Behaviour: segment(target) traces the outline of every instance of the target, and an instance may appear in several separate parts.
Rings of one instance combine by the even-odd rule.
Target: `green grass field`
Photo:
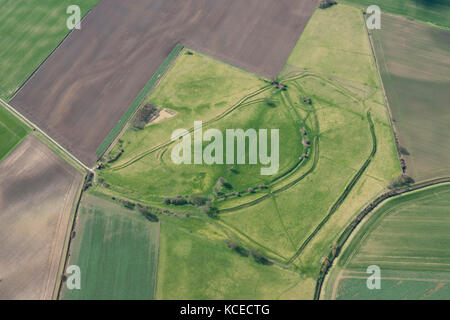
[[[182,220],[178,218],[164,217],[161,223],[160,258],[159,258],[157,299],[289,299],[309,298],[303,294],[309,292],[314,286],[314,281],[303,282],[304,278],[295,272],[274,266],[267,266],[256,263],[251,257],[242,257],[224,245],[225,234],[202,220],[191,218]]]
[[[336,211],[320,229],[296,258],[294,264],[303,272],[307,273],[312,277],[316,277],[323,257],[327,256],[330,250],[330,245],[336,241],[340,233],[364,205],[381,193],[389,182],[401,172],[397,158],[395,145],[374,64],[370,51],[370,44],[364,28],[364,21],[358,9],[340,4],[325,10],[316,10],[310,22],[302,35],[282,72],[285,76],[289,76],[299,70],[308,70],[317,72],[330,81],[330,85],[340,88],[339,90],[329,90],[327,86],[318,85],[312,81],[303,85],[319,98],[326,97],[334,108],[325,109],[319,123],[321,131],[327,131],[335,123],[343,124],[343,129],[332,139],[323,139],[330,146],[336,142],[336,151],[326,151],[332,156],[325,155],[329,160],[333,160],[336,164],[357,170],[357,166],[350,166],[351,161],[356,161],[354,156],[358,154],[351,147],[360,150],[360,158],[363,153],[359,144],[353,145],[348,149],[344,148],[348,139],[353,140],[357,130],[354,126],[359,121],[347,122],[344,111],[363,116],[363,111],[370,110],[374,125],[376,140],[376,152],[368,166]],[[333,186],[331,190],[335,192],[332,177],[339,177],[339,173],[334,173],[325,180],[320,180],[319,185]],[[324,60],[309,58],[305,59],[301,57],[314,57],[319,56],[328,51]],[[346,92],[346,100],[335,95],[340,91]],[[366,158],[371,145],[365,145]],[[347,137],[345,133],[345,128],[351,128]],[[328,145],[320,146],[320,154],[324,153],[322,149]],[[303,45],[304,38],[311,45]],[[366,70],[367,74],[362,74],[357,70]],[[340,154],[335,152],[341,149],[345,150]],[[343,54],[332,54],[334,50]],[[369,135],[366,127],[365,136]],[[343,37],[343,41],[335,41]],[[328,110],[336,110],[332,114]],[[321,208],[321,214],[326,215]],[[329,28],[330,24],[335,28]],[[344,189],[340,189],[341,195]]]
[[[368,220],[355,235],[346,248],[339,260],[338,266],[332,271],[324,297],[342,299],[428,299],[449,298],[450,290],[450,254],[448,249],[450,244],[448,208],[450,203],[450,185],[441,185],[401,196],[387,202],[373,213]],[[367,275],[365,271],[369,265],[378,265],[381,269],[381,290],[368,290],[366,286]]]
[[[364,20],[362,15],[359,10],[353,7],[339,4],[324,10],[318,9],[314,12],[313,18],[308,23],[282,71],[282,74],[288,74],[293,69],[298,68],[305,69],[324,74],[336,78],[336,80],[346,80],[348,85],[359,87],[363,86],[378,87],[378,83],[372,58],[370,48],[370,44],[364,31]],[[329,20],[330,24],[325,26],[323,21]]]
[[[63,299],[83,300],[88,299],[155,299],[159,241],[159,223],[152,223],[145,219],[140,213],[126,209],[114,203],[93,195],[84,193],[79,212],[77,231],[75,238],[72,243],[71,255],[69,264],[79,266],[81,271],[81,290],[68,290],[64,285]]]
[[[445,27],[450,28],[450,3],[446,0],[345,0],[345,2],[351,3],[366,8],[372,5],[378,5],[382,12],[391,13],[405,16]]]
[[[27,128],[17,119],[4,108],[0,105],[0,161],[8,155],[24,138],[27,134]]]
[[[450,78],[450,32],[442,29],[394,16],[385,16],[383,20],[383,30],[372,32],[376,54],[387,95],[399,137],[400,145],[409,153],[405,157],[408,167],[406,172],[417,181],[430,179],[450,175],[450,131],[448,127],[450,116],[448,109]]]
[[[269,93],[267,84],[255,76],[199,54],[188,55],[183,51],[168,74],[148,99],[148,103],[160,107],[168,108],[178,113],[174,117],[138,130],[130,127],[121,138],[124,151],[119,159],[100,172],[101,177],[114,187],[132,197],[150,201],[154,199],[161,202],[164,197],[173,197],[177,195],[212,194],[213,188],[220,177],[224,177],[233,187],[233,191],[245,190],[249,187],[269,182],[272,177],[264,177],[259,174],[260,165],[246,165],[239,169],[239,174],[235,173],[226,165],[175,165],[170,158],[174,144],[163,145],[169,141],[172,131],[179,128],[190,129],[196,120],[203,120],[203,132],[210,128],[215,128],[224,132],[226,128],[269,128],[282,128],[280,134],[287,142],[280,149],[280,172],[292,166],[297,162],[303,151],[299,128],[289,111],[277,105],[281,104],[279,94]],[[240,104],[243,99],[262,89],[261,93]],[[275,106],[270,107],[263,101],[266,96],[274,102]],[[288,135],[297,139],[287,140]],[[233,112],[228,111],[235,108]]]
[[[3,48],[0,52],[0,99],[9,100],[16,91],[44,60],[60,42],[69,31],[66,25],[66,21],[69,16],[66,12],[68,5],[79,5],[83,15],[90,9],[97,4],[99,0],[47,0],[43,1],[29,0],[0,0],[0,48]]]

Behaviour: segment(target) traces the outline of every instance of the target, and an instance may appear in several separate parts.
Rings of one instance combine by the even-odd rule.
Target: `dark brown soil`
[[[27,117],[87,165],[92,166],[96,160],[95,151],[158,68],[175,45],[179,43],[252,72],[271,78],[276,76],[284,64],[318,2],[313,0],[102,0],[82,22],[82,29],[71,33],[61,45],[11,101],[11,105]]]

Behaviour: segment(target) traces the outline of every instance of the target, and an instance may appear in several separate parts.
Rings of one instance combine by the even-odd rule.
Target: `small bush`
[[[136,204],[130,201],[121,199],[118,201],[126,208],[132,210],[135,208]]]
[[[239,244],[237,241],[233,240],[226,240],[226,243],[228,247],[240,255],[244,257],[248,257],[249,255],[249,251],[243,247],[239,245]]]
[[[156,107],[149,104],[147,104],[141,108],[137,113],[133,122],[133,127],[140,130],[144,128],[152,119],[159,115],[160,110]]]
[[[410,154],[406,148],[404,147],[399,146],[401,147],[399,147],[399,151],[402,155],[406,155],[409,156]]]
[[[159,220],[159,219],[156,215],[152,213],[152,209],[150,207],[144,206],[138,203],[139,204],[136,204],[138,211],[148,220],[152,222],[158,222]]]
[[[200,206],[205,205],[209,198],[203,195],[198,194],[194,194],[190,196],[190,203],[194,205],[195,206]]]
[[[324,9],[332,6],[333,5],[337,4],[338,3],[334,0],[321,0],[319,6],[319,8]]]
[[[260,252],[256,250],[253,249],[249,251],[252,257],[253,257],[256,262],[265,265],[272,265],[273,263],[268,259]]]
[[[268,98],[266,98],[268,97],[264,98],[264,101],[268,106],[274,108],[272,107],[276,107],[276,104]]]

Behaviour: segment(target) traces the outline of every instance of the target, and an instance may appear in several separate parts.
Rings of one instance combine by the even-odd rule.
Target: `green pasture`
[[[289,270],[274,266],[262,265],[256,262],[250,257],[241,256],[226,246],[224,242],[226,235],[218,229],[199,219],[183,219],[168,217],[163,217],[161,225],[160,256],[159,260],[157,294],[157,299],[295,299],[302,298],[303,293],[309,291],[315,284],[311,281],[304,281],[304,277]]]
[[[0,161],[10,153],[23,139],[26,135],[28,130],[24,125],[4,108],[0,105]]]

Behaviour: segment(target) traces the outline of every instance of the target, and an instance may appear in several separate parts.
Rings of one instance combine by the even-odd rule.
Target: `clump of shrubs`
[[[220,177],[217,182],[215,187],[214,188],[213,192],[217,195],[223,195],[223,190],[224,188],[228,189],[232,189],[232,185],[228,182],[227,182],[225,178],[221,177]]]
[[[319,6],[319,8],[324,9],[332,6],[333,5],[337,4],[338,3],[334,0],[321,0]]]
[[[111,157],[111,153],[108,154],[108,163],[112,163],[118,160],[123,153],[124,151],[124,149],[120,149],[120,150],[115,156]]]
[[[244,257],[248,257],[249,255],[249,251],[240,245],[239,244],[237,241],[233,240],[226,240],[226,245],[231,249],[240,255]]]
[[[264,97],[264,101],[268,106],[274,108],[272,107],[276,107],[276,105],[273,101],[266,97],[265,99]]]
[[[300,131],[302,135],[303,136],[307,136],[307,131],[305,127],[302,127],[300,130]]]
[[[258,250],[252,249],[250,251],[250,255],[253,257],[256,262],[261,264],[264,265],[272,265],[273,263],[268,259],[260,252]]]
[[[185,198],[180,195],[176,196],[178,197],[172,198],[165,198],[164,201],[165,204],[180,205],[184,205],[189,203],[189,201],[185,199]]]
[[[307,137],[303,137],[302,142],[302,143],[305,148],[309,148],[310,144],[310,142],[308,138]]]
[[[287,89],[287,85],[284,84],[279,82],[278,80],[273,80],[271,84],[277,89],[279,89],[283,91],[286,91]]]
[[[152,214],[152,210],[150,207],[144,206],[138,203],[137,205],[136,205],[139,212],[148,220],[152,222],[158,222],[159,220],[159,219],[153,212]]]
[[[132,210],[135,208],[136,204],[133,202],[127,200],[121,199],[119,199],[119,203],[125,207],[126,208]]]
[[[92,172],[89,172],[87,176],[86,177],[83,187],[83,192],[90,188],[92,185],[93,176],[94,176]]]
[[[403,174],[401,174],[401,175],[393,180],[388,186],[389,189],[395,189],[411,185],[412,184],[415,182],[414,179],[407,175]]]
[[[210,199],[206,196],[199,194],[194,194],[190,196],[190,198],[189,203],[195,206],[202,206],[206,204]]]
[[[251,249],[249,250],[245,248],[241,245],[235,240],[226,240],[225,242],[228,248],[232,249],[234,251],[240,255],[244,257],[248,257],[251,256],[256,262],[261,264],[264,265],[271,265],[274,263],[267,258],[259,251],[255,249]]]
[[[203,205],[199,207],[201,211],[210,217],[214,219],[219,219],[218,210],[218,209],[213,206],[211,200],[207,200]]]
[[[400,160],[400,165],[403,172],[404,173],[405,173],[407,168],[406,162],[402,157]]]
[[[228,167],[227,165],[228,170],[233,173],[238,174],[239,174],[239,171],[237,170],[235,165],[229,165]]]
[[[102,186],[106,188],[109,188],[110,186],[103,178],[99,177],[98,179],[98,183]]]
[[[327,257],[326,256],[323,260],[321,268],[321,273],[324,274],[326,273],[331,265],[331,262],[329,258]]]
[[[146,104],[138,111],[133,122],[133,126],[135,129],[142,130],[148,123],[159,115],[160,110],[156,107],[152,105],[148,104]]]
[[[312,102],[311,98],[305,97],[303,97],[302,100],[303,102],[308,104],[311,105],[312,103]]]

